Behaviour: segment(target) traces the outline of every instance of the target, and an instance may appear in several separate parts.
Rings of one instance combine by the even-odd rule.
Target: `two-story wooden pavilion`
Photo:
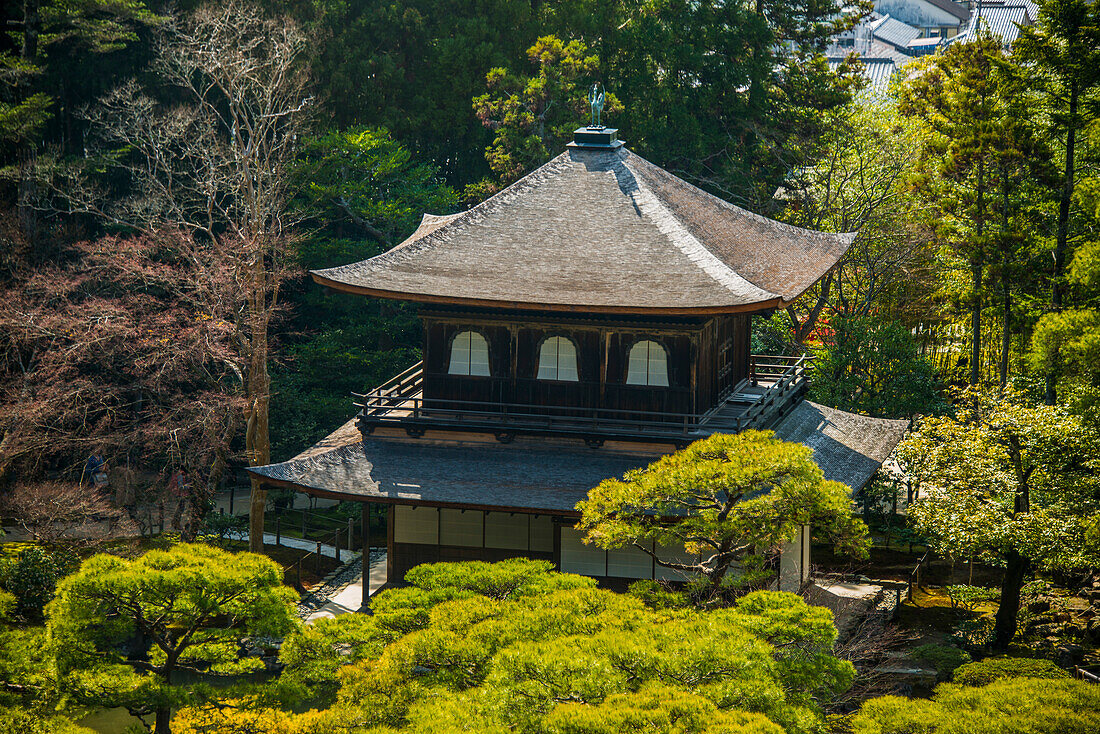
[[[805,230],[755,215],[698,189],[625,149],[612,129],[581,128],[566,152],[469,211],[445,216],[427,215],[407,241],[370,260],[312,273],[318,284],[371,297],[417,302],[424,327],[423,360],[359,399],[356,418],[292,460],[251,469],[267,483],[314,495],[388,506],[388,579],[396,582],[415,564],[444,560],[497,559],[520,555],[551,560],[562,570],[612,579],[667,578],[671,575],[638,550],[604,551],[583,544],[573,527],[577,505],[596,484],[709,434],[772,426],[782,438],[810,445],[827,476],[860,489],[901,439],[906,424],[856,416],[806,402],[804,363],[799,359],[755,358],[750,353],[750,316],[783,307],[808,290],[842,258],[855,236]],[[808,529],[783,556],[782,587],[796,588],[808,574]],[[663,549],[673,558],[683,549]]]

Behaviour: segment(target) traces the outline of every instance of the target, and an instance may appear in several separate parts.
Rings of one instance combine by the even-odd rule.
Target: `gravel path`
[[[355,602],[356,609],[361,600],[363,571],[363,564],[360,556],[341,566],[326,577],[320,586],[312,590],[298,605],[298,616],[303,619],[316,616],[316,612],[333,600],[350,586],[356,585],[359,593]],[[386,548],[371,548],[371,567],[384,566],[386,558]]]

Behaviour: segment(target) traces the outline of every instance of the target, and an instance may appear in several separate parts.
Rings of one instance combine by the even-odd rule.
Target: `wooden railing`
[[[411,433],[438,426],[468,430],[482,430],[504,434],[520,431],[570,435],[684,439],[701,437],[717,429],[706,424],[727,406],[724,401],[701,413],[614,408],[593,406],[535,404],[498,400],[468,400],[425,397],[423,393],[424,375],[422,363],[417,363],[368,393],[353,393],[362,423],[371,427],[390,424],[403,426]],[[805,391],[810,358],[769,355],[753,355],[750,365],[750,383],[754,388],[762,382],[771,383],[740,416],[727,418],[720,429],[737,431],[764,427],[775,417],[784,413]],[[496,378],[500,385],[539,381],[531,379]],[[582,390],[595,384],[575,383]],[[671,388],[687,394],[685,389]]]
[[[379,408],[388,407],[397,407],[408,398],[421,392],[423,383],[423,361],[414,364],[393,378],[366,394],[353,393],[354,397],[365,398],[370,396],[375,398]]]
[[[485,429],[493,431],[528,430],[574,434],[653,435],[687,435],[697,431],[707,414],[665,412],[587,407],[431,398],[425,399],[420,393],[401,398],[373,391],[359,396],[355,405],[361,409],[361,418],[368,423],[379,424],[393,423],[408,426],[439,424],[468,429]]]
[[[912,600],[914,591],[920,587],[922,583],[922,575],[924,566],[930,561],[931,551],[926,551],[919,560],[915,567],[910,573],[907,582],[907,592],[906,601]]]
[[[284,580],[293,569],[295,575],[294,586],[300,593],[305,593],[306,590],[301,581],[301,569],[308,559],[313,558],[315,564],[315,574],[319,577],[321,576],[323,557],[323,541],[317,540],[315,549],[307,552],[290,565],[283,569]],[[341,548],[340,539],[341,529],[336,529],[333,534],[331,545],[334,549],[334,559],[337,563],[341,563]],[[349,521],[346,538],[348,552],[352,551],[352,527]],[[281,537],[277,525],[276,536],[276,546],[281,545]]]
[[[1090,672],[1079,666],[1074,666],[1074,678],[1090,683],[1096,684],[1100,684],[1100,676]]]
[[[782,377],[790,370],[796,366],[801,365],[807,370],[812,369],[813,363],[813,358],[807,355],[797,356],[775,355],[750,355],[749,381],[754,385],[764,380],[773,380]]]
[[[807,374],[809,363],[808,357],[759,357],[771,361],[761,362],[754,354],[751,366],[751,378],[753,385],[758,384],[763,374],[760,370],[764,370],[774,382],[745,412],[740,421],[740,430],[757,429],[762,428],[778,414],[783,414],[791,404],[799,399],[804,392],[808,383]]]

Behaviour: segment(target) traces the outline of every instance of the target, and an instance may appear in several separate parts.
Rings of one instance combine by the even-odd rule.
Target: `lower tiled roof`
[[[872,418],[824,406],[808,401],[804,401],[775,428],[778,437],[784,440],[803,444],[813,449],[815,461],[823,471],[826,479],[842,482],[857,491],[865,485],[904,437],[908,427],[908,421]]]
[[[575,504],[587,498],[588,491],[603,480],[649,464],[655,457],[520,438],[511,444],[440,442],[370,437],[365,442],[352,420],[311,448],[288,461],[249,469],[265,480],[314,495],[377,503],[476,508],[575,515]],[[856,490],[863,487],[905,434],[907,422],[863,417],[804,401],[775,428],[778,437],[810,446],[827,479],[841,481]]]

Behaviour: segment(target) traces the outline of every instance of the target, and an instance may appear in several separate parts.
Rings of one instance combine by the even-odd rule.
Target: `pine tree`
[[[1088,101],[1095,102],[1100,89],[1100,5],[1094,0],[1041,0],[1037,25],[1022,28],[1015,45],[1015,56],[1029,68],[1029,74],[1045,103],[1048,127],[1053,136],[1062,140],[1064,156],[1062,160],[1051,298],[1051,307],[1056,311],[1063,309],[1066,289],[1064,278],[1071,236],[1071,207],[1076,186],[1078,136],[1088,121]],[[1052,405],[1056,397],[1054,379],[1048,374],[1046,401]]]

